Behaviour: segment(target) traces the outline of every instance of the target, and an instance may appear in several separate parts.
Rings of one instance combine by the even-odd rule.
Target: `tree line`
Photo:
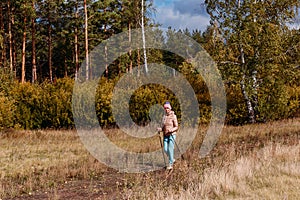
[[[128,35],[124,42],[131,42],[131,30],[142,27],[142,18],[147,27],[160,26],[151,22],[151,15],[155,10],[151,1],[129,0],[78,1],[74,0],[67,1],[57,0],[6,0],[1,3],[0,14],[0,51],[1,85],[0,96],[1,104],[5,103],[12,106],[0,107],[0,126],[10,127],[16,124],[23,128],[73,127],[71,108],[70,105],[72,89],[73,80],[77,78],[81,66],[88,57],[89,52],[99,44],[114,35],[128,30]],[[157,32],[155,38],[166,38],[166,46],[169,41],[176,40],[176,33],[185,34],[199,43],[216,62],[225,84],[227,96],[227,111],[226,122],[233,124],[253,123],[299,116],[300,69],[300,29],[291,28],[291,23],[297,18],[300,2],[296,0],[275,0],[271,1],[249,0],[238,0],[225,2],[216,0],[206,0],[204,4],[211,19],[210,24],[206,30],[175,30],[170,27],[166,35]],[[109,92],[113,86],[124,73],[131,73],[134,66],[140,67],[147,62],[152,63],[162,63],[175,69],[187,77],[193,86],[199,102],[199,107],[203,115],[200,122],[208,122],[210,114],[210,103],[209,94],[200,74],[194,71],[191,64],[193,60],[186,60],[179,56],[162,50],[152,49],[136,49],[121,56],[110,65],[101,66],[105,69],[102,91],[98,100],[98,117],[101,125],[105,126],[114,125],[114,120],[111,115]],[[132,113],[136,121],[147,122],[148,118],[149,105],[162,102],[169,97],[176,106],[176,98],[171,95],[159,95],[158,100],[152,102],[152,94],[147,87],[138,91],[133,99],[143,102],[144,107],[137,114],[133,108]],[[48,94],[62,96],[63,91],[67,94],[63,100],[50,98]],[[92,79],[94,70],[88,68],[86,76]],[[5,113],[12,109],[16,112],[10,116],[5,118]],[[34,99],[41,105],[41,109],[34,109]],[[51,103],[44,107],[41,102],[47,102],[51,99]],[[9,78],[18,81],[10,83]],[[11,86],[2,83],[9,82]],[[142,97],[147,97],[146,103]],[[101,55],[106,56],[105,50]],[[159,91],[166,91],[161,87]],[[32,113],[36,113],[35,118]]]
[[[116,0],[106,0],[102,1],[86,0],[82,1],[74,0],[67,1],[59,0],[5,0],[1,2],[0,15],[0,66],[10,69],[14,76],[22,82],[29,81],[34,82],[38,81],[41,82],[47,79],[51,82],[55,79],[68,76],[75,77],[78,70],[88,51],[104,40],[109,38],[112,35],[123,31],[140,27],[141,19],[141,1],[133,0],[134,1],[126,0],[122,1]],[[151,0],[144,5],[148,11],[144,14],[148,16],[152,6]],[[150,21],[145,16],[146,22]]]

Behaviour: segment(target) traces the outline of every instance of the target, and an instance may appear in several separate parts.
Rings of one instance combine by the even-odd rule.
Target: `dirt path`
[[[70,200],[82,200],[88,199],[95,200],[99,199],[100,200],[127,199],[124,189],[125,187],[128,192],[128,189],[132,183],[130,181],[136,174],[129,174],[119,173],[112,169],[100,175],[99,176],[101,180],[77,180],[67,181],[56,188],[51,190],[43,191],[38,191],[30,195],[23,195],[11,199],[16,200],[33,200],[31,199],[40,200],[48,199],[55,200],[53,199]],[[154,176],[159,179],[164,180],[166,176],[168,181],[166,170],[160,170],[155,172],[151,172],[151,176]],[[144,176],[148,176],[149,174],[144,173]],[[146,182],[147,177],[143,180]]]
[[[101,174],[101,180],[77,180],[67,181],[56,188],[51,190],[45,191],[38,191],[33,194],[29,195],[23,195],[12,199],[21,200],[38,199],[36,200],[45,199],[68,199],[72,200],[93,199],[120,199],[121,192],[119,187],[124,181],[121,176],[117,173],[113,171],[111,171]]]

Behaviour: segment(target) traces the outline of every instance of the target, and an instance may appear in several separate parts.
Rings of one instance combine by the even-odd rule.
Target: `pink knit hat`
[[[164,105],[164,108],[169,108],[171,111],[172,108],[170,102],[166,102]]]

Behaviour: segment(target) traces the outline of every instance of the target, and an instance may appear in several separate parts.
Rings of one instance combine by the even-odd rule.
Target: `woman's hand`
[[[167,128],[166,133],[172,133],[173,131],[173,129],[168,129]]]
[[[163,131],[162,130],[162,128],[158,127],[157,130],[159,132]]]

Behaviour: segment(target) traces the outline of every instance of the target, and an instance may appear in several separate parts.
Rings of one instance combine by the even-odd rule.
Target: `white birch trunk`
[[[253,94],[252,98],[253,104],[254,113],[255,112],[257,112],[258,102],[258,96],[257,92],[259,85],[258,87],[257,75],[257,71],[255,68],[252,72],[252,77],[253,85],[252,83],[253,91],[254,91]],[[254,14],[254,23],[256,23],[257,19],[257,17],[255,13]],[[258,1],[254,0],[254,4],[258,3],[256,2]],[[258,58],[257,52],[256,54],[256,58]],[[256,52],[258,51],[256,47]]]
[[[142,28],[142,37],[143,47],[144,61],[146,75],[148,72],[147,58],[146,49],[146,42],[145,37],[144,22],[144,0],[142,0],[142,26],[141,24]]]
[[[246,85],[245,83],[246,75],[244,71],[245,64],[245,60],[244,51],[242,44],[240,44],[240,54],[242,70],[243,75],[242,77],[242,81],[240,83],[243,96],[246,103],[247,108],[248,112],[248,118],[250,123],[255,123],[255,112],[248,94],[246,90]],[[240,10],[241,6],[241,1],[239,0],[238,3],[238,7]]]
[[[246,90],[245,80],[246,76],[244,71],[243,74],[244,72],[242,79],[241,83],[240,83],[243,96],[246,103],[247,108],[248,112],[248,116],[250,124],[251,123],[255,123],[255,114],[254,109],[252,105],[251,101]],[[243,51],[243,47],[240,47],[240,54],[242,63],[242,67],[244,67],[245,63],[244,53]]]

